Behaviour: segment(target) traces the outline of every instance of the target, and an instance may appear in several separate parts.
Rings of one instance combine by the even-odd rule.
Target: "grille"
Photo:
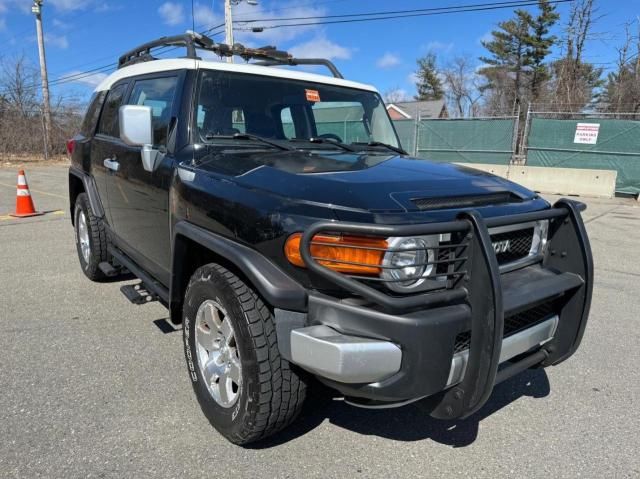
[[[543,321],[547,319],[555,313],[556,308],[554,302],[547,302],[531,309],[505,318],[504,321],[504,338],[508,337]],[[467,331],[457,335],[453,353],[461,352],[470,348],[471,331]]]
[[[411,200],[419,210],[431,210],[455,208],[482,206],[507,203],[520,202],[520,199],[509,192],[502,192],[483,195],[472,195],[456,197],[430,198],[420,198]]]
[[[491,234],[491,241],[498,250],[496,254],[499,265],[510,263],[527,257],[530,253],[533,241],[534,227],[501,233]],[[508,243],[508,247],[503,251],[500,247]]]

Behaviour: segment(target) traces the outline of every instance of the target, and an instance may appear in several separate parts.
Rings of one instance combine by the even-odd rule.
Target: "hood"
[[[332,150],[328,151],[305,151],[251,152],[239,150],[212,153],[200,159],[198,169],[231,176],[240,186],[267,192],[289,200],[311,202],[332,207],[339,207],[374,212],[419,211],[420,200],[429,199],[490,195],[498,193],[509,193],[513,201],[525,201],[536,197],[533,192],[514,183],[487,173],[453,164],[375,152],[363,154]]]

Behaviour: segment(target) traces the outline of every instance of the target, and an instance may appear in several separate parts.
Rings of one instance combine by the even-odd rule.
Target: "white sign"
[[[577,123],[576,130],[574,139],[574,143],[579,144],[588,144],[595,145],[597,142],[599,132],[600,124],[596,123]]]

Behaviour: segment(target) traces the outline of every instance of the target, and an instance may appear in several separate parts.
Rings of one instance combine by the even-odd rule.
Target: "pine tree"
[[[531,60],[528,47],[530,28],[532,17],[528,12],[521,10],[516,10],[516,18],[497,24],[500,29],[492,32],[493,39],[489,41],[482,41],[483,46],[492,54],[488,57],[481,57],[481,61],[489,65],[482,69],[480,73],[486,76],[489,83],[486,87],[493,88],[495,77],[501,73],[508,72],[512,73],[513,80],[512,91],[505,92],[511,101],[518,101],[522,93],[522,86],[525,69],[531,65]]]
[[[438,72],[436,55],[431,52],[425,56],[417,60],[418,69],[416,72],[417,82],[416,80],[417,94],[414,98],[419,101],[436,100],[441,100],[444,96],[444,90]]]
[[[551,28],[560,18],[548,0],[538,0],[539,13],[536,17],[524,10],[515,10],[515,18],[498,23],[499,30],[492,31],[492,40],[481,42],[491,55],[480,58],[487,66],[479,71],[488,80],[483,88],[500,97],[496,103],[501,104],[504,109],[509,102],[512,106],[525,100],[535,101],[538,97],[543,84],[549,80],[550,76],[545,60],[557,38],[548,34]]]
[[[533,18],[530,25],[531,29],[531,33],[527,40],[532,71],[530,84],[531,94],[531,98],[534,102],[538,99],[542,85],[550,79],[550,73],[548,68],[544,62],[545,58],[550,54],[551,48],[558,39],[554,36],[549,34],[551,27],[559,20],[560,16],[556,11],[555,6],[550,4],[547,0],[539,0],[539,13],[537,17]]]

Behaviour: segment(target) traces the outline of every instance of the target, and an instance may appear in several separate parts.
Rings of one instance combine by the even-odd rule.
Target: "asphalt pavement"
[[[496,387],[490,400],[480,412],[465,421],[444,422],[429,418],[415,405],[379,411],[357,409],[323,395],[309,402],[298,421],[281,435],[247,449],[229,444],[209,425],[195,400],[184,363],[181,332],[170,332],[166,327],[167,312],[157,303],[134,307],[119,291],[120,283],[91,283],[79,269],[68,211],[66,168],[60,167],[31,168],[26,171],[36,206],[49,214],[21,221],[6,216],[13,209],[17,171],[0,168],[0,477],[46,478],[201,477],[335,478],[374,477],[480,477],[609,478],[640,477],[640,315],[640,202],[622,199],[605,200],[583,199],[590,206],[585,215],[595,257],[596,279],[591,316],[581,348],[569,361],[550,369],[528,371]]]

